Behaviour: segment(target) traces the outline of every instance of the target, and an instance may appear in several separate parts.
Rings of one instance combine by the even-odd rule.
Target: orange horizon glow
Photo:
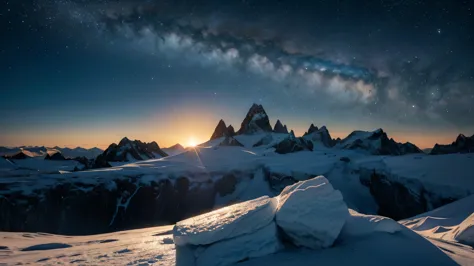
[[[71,132],[65,131],[61,132],[53,137],[48,134],[43,134],[39,133],[34,136],[29,136],[25,134],[17,134],[13,136],[2,136],[2,142],[0,146],[41,146],[52,147],[56,146],[63,147],[74,148],[79,146],[85,148],[97,147],[105,150],[111,143],[117,143],[124,137],[134,140],[136,139],[146,142],[156,141],[161,148],[170,147],[178,143],[185,147],[192,147],[208,141],[218,121],[219,120],[204,122],[201,126],[194,125],[192,126],[180,124],[175,124],[177,130],[163,130],[158,134],[150,133],[158,131],[153,128],[142,128],[143,131],[118,130],[113,132],[124,132],[120,134],[100,130],[99,129],[90,131],[83,130]],[[443,144],[451,144],[456,138],[458,134],[439,133],[428,135],[421,133],[412,133],[406,134],[396,132],[392,133],[387,129],[387,134],[397,142],[410,142],[422,149],[427,148],[432,148],[436,143]],[[344,138],[352,132],[352,130],[332,130],[328,127],[330,133],[333,138]],[[299,136],[303,135],[307,128],[294,128],[295,134]]]

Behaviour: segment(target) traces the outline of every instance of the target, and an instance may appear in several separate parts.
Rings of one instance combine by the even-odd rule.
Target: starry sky
[[[191,0],[157,1],[149,0],[31,0],[19,1],[7,0],[0,3],[0,145],[13,146],[19,145],[76,146],[104,148],[126,136],[144,141],[156,141],[162,146],[207,141],[220,118],[237,128],[253,102],[264,105],[273,126],[277,118],[298,134],[304,133],[312,122],[318,126],[326,125],[333,137],[344,137],[354,129],[367,130],[382,128],[397,141],[411,141],[422,148],[431,147],[436,143],[451,143],[459,133],[474,135],[474,3],[468,0],[450,1],[371,0],[367,1],[331,0],[307,1],[267,0],[213,1]]]

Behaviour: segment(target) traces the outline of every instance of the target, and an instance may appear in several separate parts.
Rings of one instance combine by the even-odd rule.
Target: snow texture
[[[283,248],[277,235],[277,228],[275,222],[272,222],[255,232],[215,243],[206,248],[196,259],[196,266],[220,266],[231,265],[240,261],[247,259],[264,256],[270,254],[275,253]]]
[[[377,232],[383,232],[392,234],[401,231],[401,225],[395,221],[389,218],[381,216],[375,215],[367,215],[359,213],[351,209],[349,209],[350,216],[347,219],[341,232],[340,237],[342,239],[346,239],[352,237],[356,237],[365,236]]]
[[[177,246],[192,245],[205,245],[217,242],[223,240],[254,232],[259,229],[267,225],[274,219],[277,202],[275,199],[264,196],[259,198],[241,203],[236,204],[178,222],[174,228],[174,241]]]
[[[299,182],[291,186],[286,187],[279,196],[279,201],[276,216],[276,220],[277,224],[291,240],[297,246],[302,246],[314,249],[326,248],[331,246],[339,234],[348,216],[348,209],[340,192],[334,189],[327,179],[321,175],[312,179]]]
[[[474,195],[470,196],[455,202],[441,207],[432,211],[407,219],[400,221],[400,223],[423,236],[432,239],[440,240],[445,242],[466,244],[474,247]]]

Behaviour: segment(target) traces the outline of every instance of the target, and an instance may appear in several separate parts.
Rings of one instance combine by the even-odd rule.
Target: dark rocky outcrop
[[[474,135],[470,137],[467,137],[461,134],[460,134],[452,144],[444,145],[436,144],[431,151],[430,154],[435,155],[443,154],[464,153],[474,153]]]
[[[241,147],[245,146],[233,137],[227,136],[226,136],[224,140],[218,145],[221,146],[237,146]]]
[[[307,132],[305,132],[303,136],[305,136],[313,133],[314,132],[318,131],[319,130],[318,127],[314,126],[314,124],[311,124]]]
[[[287,128],[285,124],[284,126],[280,121],[281,120],[277,120],[277,122],[275,124],[273,131],[275,133],[287,134],[289,133]]]
[[[241,124],[241,126],[237,134],[251,134],[259,132],[272,132],[272,129],[269,120],[268,116],[262,106],[262,105],[253,104],[249,110],[245,118]]]
[[[226,131],[227,136],[231,136],[231,137],[236,135],[235,131],[232,125],[229,125],[227,128],[227,133]]]
[[[231,137],[235,135],[235,131],[232,125],[226,126],[225,122],[221,119],[215,129],[210,139],[211,140],[212,140],[223,137],[229,136]]]
[[[358,149],[365,150],[369,152],[374,155],[401,155],[417,153],[424,153],[417,146],[413,144],[408,142],[404,143],[399,143],[388,137],[386,133],[381,129],[379,129],[372,132],[358,131],[354,131],[347,137],[339,142],[338,143],[342,148],[347,149]]]
[[[136,140],[132,141],[125,137],[120,141],[118,145],[114,143],[109,146],[103,153],[96,158],[94,165],[95,168],[110,167],[109,162],[126,162],[131,159],[136,160],[144,160],[169,156],[165,152],[161,150],[159,146],[156,142],[146,143]]]
[[[63,161],[67,159],[59,152],[51,152],[47,153],[44,159],[46,160]]]
[[[384,216],[397,220],[405,219],[440,207],[444,205],[455,201],[469,194],[466,194],[458,198],[448,197],[428,191],[420,181],[415,179],[403,179],[402,183],[399,178],[391,178],[385,174],[374,170],[369,173],[366,169],[366,174],[362,173],[360,177],[361,183],[369,188],[372,195],[379,207],[378,214]]]
[[[308,141],[302,137],[296,138],[293,131],[291,131],[288,137],[283,140],[274,146],[275,150],[276,153],[283,154],[291,153],[301,151],[312,151],[313,149],[313,143],[310,141]]]
[[[226,136],[227,131],[227,127],[224,121],[221,119],[218,123],[218,124],[215,129],[210,139],[211,140]]]

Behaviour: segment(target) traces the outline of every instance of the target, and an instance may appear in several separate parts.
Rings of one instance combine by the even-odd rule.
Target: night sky
[[[0,3],[0,145],[95,146],[103,148],[125,136],[144,141],[156,141],[162,146],[169,146],[179,142],[186,146],[190,141],[206,142],[220,118],[238,128],[248,109],[255,102],[263,105],[270,117],[273,126],[277,118],[301,135],[313,122],[318,126],[326,125],[333,137],[344,137],[354,129],[367,130],[382,128],[398,141],[410,141],[425,149],[437,143],[451,143],[459,133],[474,135],[474,1],[394,1],[304,1],[252,0],[230,1],[160,1],[14,0]]]

